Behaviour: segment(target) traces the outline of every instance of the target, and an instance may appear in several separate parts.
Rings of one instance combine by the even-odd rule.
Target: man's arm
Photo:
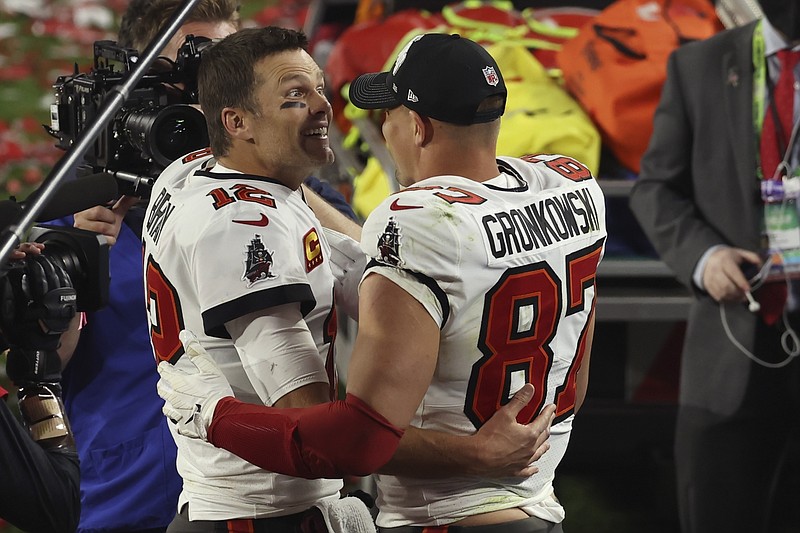
[[[381,469],[381,473],[393,473],[429,477],[471,474],[476,475],[506,476],[515,475],[526,477],[539,470],[532,464],[550,447],[546,443],[551,422],[548,406],[531,424],[522,425],[500,410],[476,435],[467,437],[429,430],[422,430],[409,427],[391,461]],[[355,261],[353,253],[347,254],[347,243],[338,244],[341,238],[327,231],[326,235],[333,250],[332,268],[337,279],[337,301],[349,316],[358,319],[357,285],[366,262]],[[356,240],[360,239],[361,228],[334,208],[323,198],[304,187],[307,202],[326,229],[336,231]],[[513,409],[524,393],[507,407]],[[362,253],[357,247],[353,252]]]
[[[329,183],[314,176],[309,176],[303,183],[305,191],[309,189],[314,192],[344,216],[355,221],[359,219],[343,194]]]
[[[210,370],[203,373],[203,388],[196,387],[197,377],[160,363],[159,393],[166,399],[165,414],[176,422],[180,432],[199,437],[208,425],[208,441],[265,469],[298,477],[312,478],[370,474],[386,463],[394,453],[430,382],[438,354],[439,328],[420,303],[399,287],[381,275],[369,275],[362,284],[360,311],[362,320],[351,360],[347,399],[305,409],[271,409],[239,402],[230,397],[222,397],[207,384],[215,380],[213,366],[195,354],[203,350],[187,347],[187,353]],[[197,431],[198,418],[203,421]],[[214,406],[211,412],[203,406]]]
[[[369,274],[361,284],[359,300],[359,330],[349,365],[346,391],[364,401],[396,427],[407,428],[428,388],[433,375],[438,357],[440,334],[439,327],[419,301],[386,277],[376,274]]]
[[[326,378],[326,370],[319,357],[316,346],[295,302],[250,313],[225,323],[225,327],[236,347],[244,371],[261,404],[240,404],[260,413],[267,406],[293,411],[303,408],[330,402],[330,385]],[[178,395],[171,385],[178,385],[177,379],[186,374],[167,363],[157,367],[162,376],[174,375],[169,385],[165,379],[158,382],[158,393],[165,398],[170,398],[163,409],[164,414],[174,423],[179,424],[178,432],[185,436],[207,440],[211,418],[221,400],[230,399],[236,406],[232,385],[192,332],[182,331],[179,337],[185,348],[186,357],[199,371],[191,377],[190,394]],[[296,382],[298,376],[311,379],[310,383],[297,387]]]
[[[79,467],[78,455],[74,448],[45,450],[33,441],[28,431],[22,427],[3,400],[0,400],[0,469],[4,476],[4,482],[0,484],[0,517],[24,531],[74,532],[77,527],[80,512]],[[5,397],[5,392],[0,387],[1,394]]]
[[[62,369],[66,367],[74,353],[80,338],[81,322],[85,314],[79,312],[72,320],[68,328],[61,336],[59,346],[57,350],[61,363]]]
[[[685,286],[694,287],[692,276],[698,261],[709,248],[721,244],[729,244],[716,228],[709,224],[706,217],[699,208],[697,202],[709,200],[698,197],[697,185],[693,181],[692,165],[697,156],[693,155],[694,136],[681,81],[681,73],[687,71],[680,68],[677,54],[673,53],[668,60],[667,76],[653,123],[654,128],[647,151],[642,158],[640,174],[630,194],[630,207],[641,227],[661,257]],[[719,190],[714,196],[714,201],[725,206],[729,193]],[[697,180],[704,181],[707,177],[697,176]]]
[[[318,350],[297,303],[290,303],[248,314],[226,323],[226,327],[236,347],[244,370],[256,393],[264,404],[280,408],[300,408],[330,402],[330,388],[324,363],[320,358]],[[295,386],[298,376],[313,382],[299,387]]]
[[[538,469],[532,464],[547,450],[546,441],[551,420],[552,408],[548,409],[535,421],[527,425],[518,424],[514,418],[532,396],[530,385],[525,387],[511,403],[498,413],[473,436],[460,436],[434,431],[409,428],[392,460],[383,473],[395,472],[427,477],[470,474],[500,476],[529,475]],[[281,350],[295,351],[301,344],[300,340],[271,345],[275,336],[270,333],[277,329],[296,330],[301,318],[298,310],[294,309],[294,317],[270,318],[254,314],[237,321],[240,325],[229,324],[227,328],[237,344],[243,344],[243,353],[271,353],[271,360]],[[328,401],[326,387],[320,383],[292,391],[275,403],[274,407],[304,407]],[[259,383],[258,375],[252,375],[251,381]],[[288,310],[274,312],[282,316],[288,314]],[[397,287],[391,281],[388,290],[393,290]],[[362,328],[358,335],[364,335],[368,332]],[[286,358],[297,356],[287,352]]]
[[[502,408],[489,419],[473,436],[462,436],[431,430],[409,427],[401,440],[398,448],[391,460],[378,471],[382,474],[406,475],[421,478],[434,478],[454,476],[528,477],[538,472],[535,462],[549,449],[549,429],[552,424],[555,406],[551,404],[545,407],[535,420],[526,425],[517,423],[516,416],[527,404],[533,396],[533,385],[527,384]]]
[[[212,362],[205,362],[199,344],[187,344],[186,352],[206,368],[201,379],[181,372],[166,364],[160,364],[159,392],[166,401],[164,412],[178,424],[179,433],[204,438],[209,423],[207,440],[265,469],[300,477],[340,477],[344,475],[368,475],[390,461],[428,386],[438,357],[439,328],[418,301],[388,279],[376,274],[368,276],[362,285],[361,312],[364,316],[351,360],[347,399],[308,409],[271,409],[242,403],[208,386],[215,371]],[[434,447],[417,460],[422,464],[435,465],[440,473],[452,472],[475,458],[486,461],[476,473],[500,475],[529,475],[536,469],[529,464],[547,450],[542,441],[552,420],[552,407],[547,407],[537,420],[524,427],[512,420],[533,392],[529,384],[518,399],[505,407],[474,437],[460,437],[434,432],[419,432],[411,437],[408,450],[397,461],[411,463],[415,449],[434,441]],[[521,432],[534,441],[532,446],[509,440]],[[475,446],[482,439],[493,444],[491,449],[476,450]],[[518,432],[498,436],[509,427],[516,427]]]
[[[393,455],[403,431],[409,424],[430,383],[438,356],[439,328],[421,304],[401,288],[383,276],[370,274],[362,283],[358,313],[362,318],[349,366],[347,389],[349,399],[318,411],[308,410],[301,413],[274,409],[263,422],[275,421],[274,417],[284,414],[297,420],[292,426],[292,443],[302,448],[300,464],[295,464],[298,458],[293,452],[283,456],[265,451],[284,448],[288,441],[280,438],[272,445],[256,442],[254,432],[273,441],[275,437],[264,430],[252,426],[244,427],[236,420],[235,411],[221,410],[224,400],[217,406],[209,432],[209,441],[269,470],[304,477],[338,477],[349,474],[365,475],[374,471]]]
[[[303,189],[304,196],[308,205],[313,211],[324,227],[331,229],[348,236],[356,241],[360,241],[361,235],[361,226],[353,220],[346,216],[309,187],[304,184]]]

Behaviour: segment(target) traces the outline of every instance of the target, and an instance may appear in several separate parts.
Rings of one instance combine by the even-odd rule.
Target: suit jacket
[[[731,341],[724,331],[718,304],[692,284],[692,274],[699,259],[711,246],[723,244],[759,252],[763,210],[756,171],[756,140],[753,123],[753,77],[752,38],[755,22],[745,26],[722,32],[706,40],[685,45],[674,52],[668,62],[668,74],[654,120],[654,131],[641,165],[641,172],[630,198],[631,208],[661,257],[681,281],[692,290],[694,298],[690,311],[682,360],[680,404],[701,407],[723,415],[731,414],[740,404],[747,385],[751,362]],[[727,321],[737,341],[752,351],[758,317],[742,305],[727,305]]]

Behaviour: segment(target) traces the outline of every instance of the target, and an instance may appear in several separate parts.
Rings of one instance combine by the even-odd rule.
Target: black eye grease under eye
[[[294,108],[295,107],[301,108],[305,108],[306,104],[302,102],[286,102],[282,104],[281,103],[280,109]]]

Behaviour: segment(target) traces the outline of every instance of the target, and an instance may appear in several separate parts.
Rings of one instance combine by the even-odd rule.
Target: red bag
[[[332,101],[335,119],[343,131],[347,131],[349,127],[344,116],[343,109],[345,101],[341,94],[343,87],[361,74],[382,71],[390,67],[387,63],[397,53],[396,46],[412,29],[421,31],[434,28],[442,23],[442,19],[435,15],[421,11],[410,9],[398,12],[382,20],[377,20],[360,23],[350,27],[341,34],[331,50],[325,66],[325,71],[333,97]]]
[[[567,89],[575,96],[600,130],[604,143],[624,166],[638,174],[641,159],[652,133],[652,121],[666,75],[666,65],[669,54],[680,45],[693,40],[705,39],[722,29],[711,2],[707,0],[617,0],[599,14],[593,21],[582,28],[577,37],[565,43],[558,56]]]

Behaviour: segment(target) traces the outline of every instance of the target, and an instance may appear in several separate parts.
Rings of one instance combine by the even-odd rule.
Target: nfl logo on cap
[[[499,82],[499,78],[493,66],[488,66],[484,68],[483,67],[482,71],[488,84],[493,86],[497,86]]]
[[[447,123],[467,125],[491,122],[503,115],[507,93],[501,70],[492,56],[480,44],[456,34],[427,33],[417,36],[400,51],[392,69],[386,72],[362,74],[351,82],[349,92],[350,102],[362,109],[390,109],[402,105],[422,116]]]

